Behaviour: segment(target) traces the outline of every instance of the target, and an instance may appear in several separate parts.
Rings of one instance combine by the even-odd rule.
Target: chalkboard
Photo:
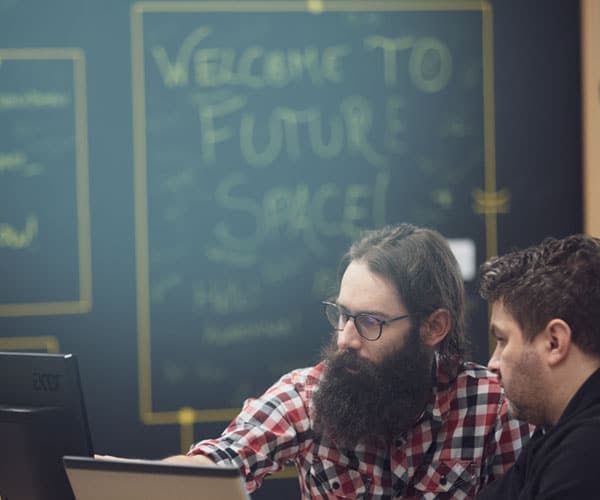
[[[142,365],[151,377],[141,404],[151,413],[172,411],[191,406],[197,419],[213,419],[215,414],[202,410],[237,408],[248,394],[258,394],[283,372],[315,361],[328,332],[318,303],[335,292],[337,261],[352,240],[364,229],[404,220],[437,227],[447,235],[467,237],[485,248],[485,219],[473,210],[475,192],[485,191],[486,151],[493,147],[493,138],[486,131],[486,102],[493,92],[484,72],[484,42],[492,36],[481,4],[443,2],[423,11],[416,4],[364,2],[323,3],[319,2],[238,2],[229,4],[199,3],[139,3],[132,10],[132,47],[138,299]]]
[[[75,50],[26,49],[0,49],[0,259],[6,272],[0,283],[0,316],[72,313],[89,311],[91,304],[91,270],[90,249],[85,80],[85,71],[82,52]],[[52,266],[48,265],[45,256],[52,256]]]

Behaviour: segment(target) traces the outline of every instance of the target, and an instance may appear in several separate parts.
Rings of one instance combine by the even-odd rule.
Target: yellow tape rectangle
[[[76,158],[75,173],[76,177],[77,221],[79,296],[71,301],[17,303],[0,304],[0,317],[78,314],[88,313],[92,306],[91,239],[90,232],[89,197],[88,150],[86,81],[85,74],[85,55],[80,49],[72,48],[37,48],[35,49],[0,49],[0,61],[7,60],[45,61],[50,60],[70,60],[73,64],[74,106],[75,154]]]

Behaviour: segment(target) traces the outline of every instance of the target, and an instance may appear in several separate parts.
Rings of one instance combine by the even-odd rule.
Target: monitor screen
[[[0,499],[5,500],[62,500],[74,498],[61,461],[64,455],[92,456],[93,451],[76,358],[70,354],[0,352],[0,478]]]

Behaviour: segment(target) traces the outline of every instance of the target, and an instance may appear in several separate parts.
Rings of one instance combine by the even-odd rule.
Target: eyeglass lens
[[[356,315],[352,315],[345,311],[340,306],[333,304],[326,304],[326,316],[333,327],[339,330],[343,329],[345,325],[350,318],[354,318],[355,327],[360,335],[368,339],[375,339],[379,337],[381,329],[381,320],[369,314],[360,313]]]

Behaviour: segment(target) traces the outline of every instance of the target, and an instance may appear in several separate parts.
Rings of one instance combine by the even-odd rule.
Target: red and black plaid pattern
[[[323,365],[296,370],[284,376],[259,398],[247,400],[237,418],[229,425],[220,438],[201,441],[192,447],[189,454],[205,454],[218,463],[229,463],[239,467],[246,479],[248,491],[254,491],[267,475],[282,469],[286,464],[295,463],[304,499],[354,498],[385,499],[389,498],[450,499],[473,498],[482,487],[505,472],[513,463],[533,430],[528,424],[509,418],[502,390],[494,376],[483,367],[472,363],[464,363],[455,377],[450,377],[439,362],[434,377],[434,397],[415,427],[399,436],[385,448],[360,444],[353,449],[338,448],[334,443],[312,432],[312,393],[317,390],[324,371]]]

